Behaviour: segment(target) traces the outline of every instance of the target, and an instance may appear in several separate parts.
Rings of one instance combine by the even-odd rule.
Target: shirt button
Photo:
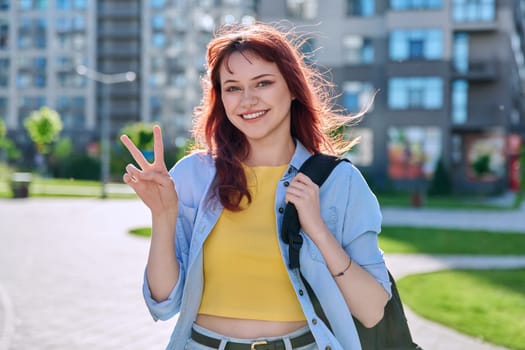
[[[331,350],[331,347],[330,346],[326,346],[325,349],[326,350]]]
[[[304,293],[302,289],[300,290],[299,291],[299,295],[303,296]]]
[[[291,167],[289,168],[288,169],[288,174],[291,174],[293,170],[292,171],[292,167]]]
[[[315,318],[313,319],[312,320],[312,324],[316,325],[317,323],[317,319]]]
[[[282,207],[281,207],[278,209],[279,213],[283,213],[284,212],[284,208]]]
[[[285,181],[284,184],[285,187],[288,187],[289,186],[289,182],[287,181]]]

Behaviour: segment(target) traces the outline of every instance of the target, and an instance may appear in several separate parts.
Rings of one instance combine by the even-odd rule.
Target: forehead
[[[254,77],[263,74],[278,74],[280,73],[276,63],[265,60],[258,55],[250,51],[240,52],[236,51],[225,58],[220,67],[220,74],[221,80],[233,77],[244,77],[248,78],[252,76]]]

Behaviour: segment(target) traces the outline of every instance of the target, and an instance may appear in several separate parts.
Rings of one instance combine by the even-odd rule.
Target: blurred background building
[[[30,111],[46,104],[61,113],[65,128],[63,135],[72,137],[79,149],[99,140],[104,97],[109,93],[111,129],[113,136],[129,121],[161,122],[170,144],[183,145],[191,125],[191,111],[200,99],[199,77],[204,73],[205,46],[217,25],[225,23],[288,20],[282,25],[294,25],[296,31],[309,33],[304,49],[312,63],[319,65],[336,85],[337,103],[348,112],[355,113],[365,107],[377,91],[376,99],[358,127],[348,129],[351,136],[361,136],[361,143],[349,156],[376,186],[410,186],[430,179],[441,162],[452,178],[455,190],[492,193],[514,186],[520,144],[525,136],[524,63],[525,41],[525,0],[396,0],[384,1],[362,0],[267,0],[263,1],[219,0],[20,0],[16,1],[0,0],[0,116],[5,119],[9,132],[20,145],[31,145],[21,125]],[[106,75],[130,71],[138,73],[135,81],[103,87],[75,71],[79,64]]]

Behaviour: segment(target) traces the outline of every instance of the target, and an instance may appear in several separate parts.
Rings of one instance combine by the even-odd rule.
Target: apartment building
[[[206,47],[218,25],[230,23],[249,23],[254,21],[256,1],[228,0],[207,0],[185,1],[152,0],[143,2],[142,17],[142,37],[141,70],[143,78],[141,82],[141,114],[144,121],[160,122],[164,127],[167,140],[179,146],[183,145],[189,136],[191,128],[193,108],[199,103],[201,95],[200,79],[205,71],[205,55]]]
[[[58,110],[65,125],[61,136],[70,137],[80,150],[99,142],[103,132],[114,138],[125,124],[133,121],[160,122],[164,127],[167,140],[180,145],[186,140],[191,124],[192,107],[200,101],[200,77],[203,73],[205,47],[217,25],[225,23],[250,22],[254,20],[255,1],[227,0],[147,0],[0,0],[0,117],[5,120],[10,135],[22,149],[31,150],[31,143],[23,127],[23,120],[33,111],[45,105]],[[133,81],[117,78],[128,71],[136,74]]]
[[[131,121],[159,122],[163,125],[168,143],[182,145],[188,136],[193,108],[200,99],[199,79],[204,72],[205,46],[218,24],[262,20],[294,26],[296,31],[310,34],[304,49],[312,63],[317,64],[335,84],[337,103],[349,113],[358,113],[375,96],[374,102],[359,125],[348,129],[350,136],[361,136],[361,143],[349,156],[376,186],[411,186],[425,184],[431,178],[440,159],[445,163],[457,191],[493,192],[515,186],[518,152],[525,135],[525,106],[523,102],[525,0],[331,0],[328,7],[319,0],[193,0],[22,0],[16,1],[0,0],[0,113],[18,144],[30,146],[22,121],[33,110],[45,105],[59,110],[64,122],[63,136],[71,136],[80,149],[100,139],[104,119],[109,125],[109,134],[114,136],[123,125]],[[129,71],[136,73],[135,81],[103,84],[77,71],[80,64],[92,72],[109,76]]]
[[[383,1],[363,0],[333,0],[328,7],[316,0],[272,0],[258,3],[259,19],[272,21],[289,18],[299,31],[312,32],[310,45],[314,48],[314,62],[327,69],[339,95],[338,103],[348,112],[356,113],[366,106],[376,91],[374,102],[359,126],[348,129],[352,136],[361,136],[361,144],[349,155],[377,187],[395,186],[409,188],[425,185],[433,175],[438,161],[442,159],[452,179],[456,191],[491,193],[516,187],[517,153],[525,135],[524,72],[524,1],[504,0],[398,0]]]
[[[23,146],[29,143],[23,128],[23,120],[34,110],[46,105],[55,108],[62,116],[66,134],[75,134],[80,142],[87,142],[90,138],[83,130],[94,130],[97,123],[94,109],[94,95],[88,91],[89,83],[75,72],[76,65],[94,63],[96,56],[95,40],[96,26],[96,13],[94,8],[88,6],[88,1],[80,0],[71,1],[63,0],[52,1],[38,0],[26,0],[14,1],[2,0],[0,4],[0,115],[5,121],[8,129],[19,145]]]

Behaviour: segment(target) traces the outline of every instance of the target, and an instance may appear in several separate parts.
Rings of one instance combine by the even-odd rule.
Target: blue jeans
[[[253,342],[261,339],[260,338],[254,339],[243,339],[228,337],[214,332],[195,324],[192,326],[195,330],[204,335],[218,339],[222,339],[218,350],[223,350],[226,345],[227,341],[236,342]],[[309,345],[298,348],[293,349],[290,343],[290,339],[301,335],[307,332],[310,328],[306,327],[293,332],[280,337],[274,337],[264,338],[264,340],[272,340],[281,339],[284,341],[286,350],[318,350],[317,344],[313,343]],[[186,342],[185,350],[209,350],[214,349],[203,345],[202,345],[190,339]]]

